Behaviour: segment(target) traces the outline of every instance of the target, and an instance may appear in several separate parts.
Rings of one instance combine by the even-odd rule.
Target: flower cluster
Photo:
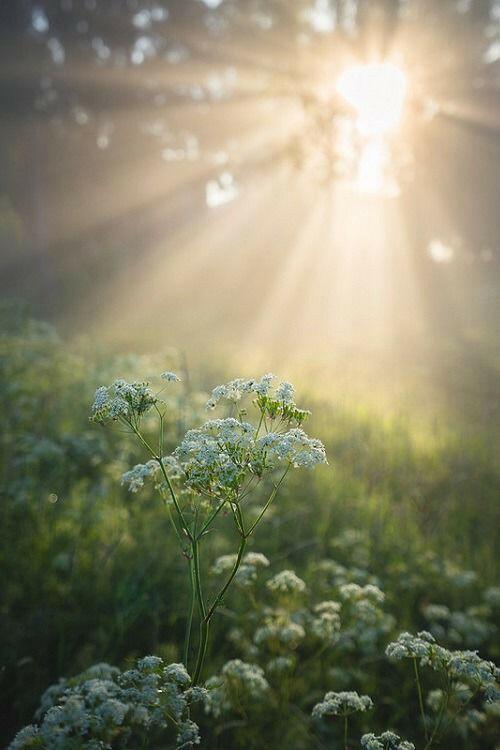
[[[493,586],[488,588],[484,591],[483,598],[486,603],[490,606],[494,608],[500,608],[500,586]]]
[[[482,644],[495,633],[496,627],[484,619],[491,613],[488,607],[470,607],[464,612],[451,612],[449,608],[443,605],[434,604],[430,603],[423,607],[423,613],[429,624],[429,630],[436,638],[445,639],[454,644],[474,647]]]
[[[339,597],[342,601],[342,614],[343,628],[339,645],[343,649],[351,652],[357,648],[366,654],[372,654],[376,652],[381,638],[391,631],[394,625],[394,619],[392,615],[386,613],[382,608],[385,596],[378,586],[371,584],[361,585],[354,583],[349,583],[338,586]]]
[[[266,666],[266,670],[271,674],[282,675],[291,672],[295,666],[296,661],[293,657],[287,656],[278,656],[269,660]]]
[[[242,562],[235,577],[235,583],[245,587],[252,585],[256,581],[259,568],[268,567],[270,563],[266,556],[261,553],[253,552],[249,552],[243,557]],[[237,560],[237,554],[229,554],[221,556],[217,559],[212,567],[212,573],[219,575],[223,574],[232,570]]]
[[[261,476],[264,468],[262,456],[255,448],[254,435],[254,428],[251,424],[231,418],[208,421],[198,429],[189,430],[173,455],[181,466],[184,472],[186,484],[195,491],[212,495],[224,496],[236,494],[249,471]]]
[[[152,459],[145,464],[136,464],[134,467],[123,474],[121,480],[122,485],[127,485],[128,489],[133,493],[138,492],[144,485],[145,480],[152,478],[157,478],[161,468],[159,461]],[[173,456],[167,456],[160,459],[163,467],[170,479],[179,479],[181,470],[177,462]],[[158,481],[155,487],[160,488],[164,487],[164,483]]]
[[[160,378],[168,382],[180,382],[181,380],[177,374],[170,371],[166,371],[166,372],[161,373]]]
[[[105,664],[97,665],[75,678],[61,680],[43,695],[37,716],[41,722],[37,725],[30,725],[19,732],[9,746],[9,750],[24,750],[30,748],[45,750],[57,750],[67,747],[92,750],[126,746],[139,746],[148,732],[169,729],[175,732],[177,748],[199,743],[198,727],[187,718],[188,705],[204,696],[189,691],[190,678],[182,664],[165,665],[160,657],[150,656],[139,660],[134,668],[124,672]]]
[[[408,741],[402,740],[398,735],[391,731],[387,731],[378,736],[372,733],[363,735],[361,739],[361,747],[365,750],[415,750],[415,745]]]
[[[295,574],[294,570],[283,570],[268,580],[266,586],[271,591],[289,595],[303,592],[306,588],[305,582]]]
[[[277,377],[269,373],[264,375],[259,379],[245,379],[239,378],[216,387],[213,391],[207,404],[207,408],[214,409],[222,398],[236,404],[246,395],[254,395],[256,404],[261,412],[262,416],[272,420],[278,419],[283,422],[290,423],[294,422],[298,425],[302,424],[309,415],[309,411],[298,408],[294,400],[294,389],[291,383],[284,381],[276,386],[272,385]]]
[[[294,649],[302,639],[306,637],[306,632],[302,624],[296,621],[284,610],[269,610],[266,614],[263,624],[256,629],[253,640],[257,646],[265,646],[274,652],[279,651],[282,647]]]
[[[91,410],[91,420],[102,424],[122,419],[141,418],[154,404],[158,403],[158,399],[151,391],[147,382],[135,382],[129,383],[122,379],[117,379],[109,386],[101,386],[96,390]]]
[[[498,689],[497,684],[500,677],[500,670],[493,662],[482,659],[475,651],[453,651],[449,653],[449,658],[447,666],[450,676],[454,679],[460,680],[472,685],[477,690],[483,690],[485,694],[486,699],[492,701],[500,699],[500,692]]]
[[[274,374],[268,373],[260,378],[260,380],[238,378],[218,386],[213,389],[211,396],[207,404],[207,408],[212,409],[218,404],[221,399],[224,399],[234,403],[240,401],[245,395],[252,394],[263,396],[267,396],[271,390],[273,381],[275,378]]]
[[[319,719],[331,716],[341,716],[345,717],[358,712],[363,712],[373,707],[373,703],[370,697],[366,695],[360,695],[355,691],[346,691],[342,692],[326,692],[324,699],[313,707],[312,716]]]
[[[362,585],[371,584],[378,587],[379,579],[364,568],[354,567],[347,567],[336,561],[330,558],[326,558],[316,563],[316,569],[321,580],[327,588],[336,587],[350,583],[356,583],[361,586]],[[360,551],[360,557],[364,556],[362,547]],[[358,558],[358,553],[355,557]]]
[[[401,634],[395,642],[389,644],[386,650],[387,657],[395,659],[412,658],[420,660],[421,665],[430,667],[436,671],[441,671],[445,673],[453,680],[458,680],[470,685],[477,691],[483,691],[487,700],[498,700],[499,692],[496,686],[500,675],[500,670],[493,662],[482,659],[475,651],[451,651],[438,645],[432,635],[424,631],[419,633],[415,636],[405,632]]]
[[[384,593],[376,586],[369,584],[362,586],[355,583],[351,583],[340,586],[340,596],[344,601],[355,602],[363,600],[367,600],[377,604],[383,603],[385,598]]]
[[[291,464],[294,468],[305,467],[311,468],[322,463],[327,463],[325,448],[321,441],[315,438],[310,438],[300,427],[290,429],[284,433],[270,432],[258,439],[257,445],[267,456],[268,460]]]
[[[405,658],[416,658],[420,659],[423,665],[436,666],[440,668],[446,664],[447,650],[437,645],[432,635],[426,631],[422,631],[415,635],[405,632],[401,633],[398,637],[396,641],[389,644],[386,649],[386,656],[397,660]]]
[[[341,625],[341,621],[339,613],[341,606],[338,602],[332,601],[325,601],[318,604],[314,607],[314,615],[310,618],[309,627],[311,634],[320,641],[332,645],[338,641]]]
[[[300,428],[294,428],[284,433],[269,433],[259,438],[252,424],[232,418],[210,420],[199,428],[188,431],[181,443],[175,451],[174,456],[182,468],[187,485],[197,492],[220,497],[233,497],[237,494],[246,478],[254,476],[260,478],[266,469],[275,468],[277,464],[287,464],[296,467],[310,467],[326,462],[325,449],[320,440],[309,438]]]
[[[500,702],[486,702],[483,706],[483,711],[472,708],[465,710],[474,696],[474,689],[463,683],[457,682],[452,684],[450,693],[447,697],[442,689],[431,690],[427,696],[426,703],[431,712],[437,714],[444,711],[445,718],[453,728],[454,733],[460,735],[465,739],[472,733],[476,733],[482,729],[489,716],[499,715]]]
[[[269,689],[269,685],[264,675],[264,671],[257,665],[244,662],[239,659],[235,659],[226,663],[223,667],[220,674],[209,679],[206,683],[207,693],[205,699],[205,711],[216,717],[231,710],[236,710],[240,707],[246,708],[252,703],[262,701]]]
[[[145,479],[155,476],[160,468],[159,463],[153,459],[144,464],[137,464],[131,469],[123,474],[121,481],[122,485],[127,485],[129,490],[133,493],[135,493],[144,486]]]

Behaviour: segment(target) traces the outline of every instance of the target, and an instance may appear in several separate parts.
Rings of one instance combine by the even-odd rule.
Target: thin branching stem
[[[215,511],[213,511],[197,535],[197,540],[200,540],[203,535],[208,529],[219,513],[223,508],[226,504],[227,500],[223,500],[218,506]]]
[[[131,420],[128,423],[133,431],[140,441],[149,452],[153,459],[154,459],[158,462],[173,501],[177,513],[180,519],[182,528],[187,537],[191,540],[192,536],[185,518],[179,504],[174,490],[165,468],[162,456],[156,453],[144,438],[135,424]]]
[[[259,514],[257,518],[251,526],[249,530],[247,531],[246,536],[249,537],[253,532],[261,520],[267,510],[275,498],[277,493],[289,470],[290,463],[281,477],[275,486],[262,510]]]
[[[183,653],[183,662],[187,670],[188,669],[188,665],[192,627],[195,603],[196,596],[195,595],[194,567],[193,558],[191,555],[188,561],[189,569],[190,594],[188,616],[187,618],[185,635]]]
[[[423,697],[421,684],[418,666],[417,658],[413,658],[414,669],[418,695],[420,713],[424,731],[425,738],[428,743],[429,739],[423,701]]]

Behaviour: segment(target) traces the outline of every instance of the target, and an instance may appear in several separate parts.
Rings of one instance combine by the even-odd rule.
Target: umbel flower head
[[[213,410],[221,400],[227,400],[233,403],[238,403],[246,394],[255,396],[255,402],[262,413],[272,420],[279,419],[286,422],[294,422],[300,426],[309,415],[309,411],[298,408],[294,401],[294,388],[291,383],[284,381],[274,387],[275,375],[269,373],[264,375],[259,379],[252,378],[248,379],[238,378],[216,387],[213,391],[206,407]]]
[[[306,588],[305,582],[300,578],[296,574],[293,570],[283,570],[268,580],[266,586],[270,591],[277,592],[281,594],[290,595],[304,592]]]
[[[101,386],[96,390],[91,410],[90,420],[102,424],[119,420],[138,420],[160,401],[150,388],[148,382],[128,382],[123,379],[117,379],[109,386]],[[163,372],[160,377],[167,382],[180,382],[180,378],[174,372]]]
[[[117,379],[109,386],[101,386],[96,390],[91,410],[91,420],[102,424],[122,419],[141,418],[158,400],[151,390],[147,382],[135,382],[129,383],[122,379]]]
[[[147,731],[171,729],[176,736],[176,747],[181,748],[199,744],[198,726],[187,717],[189,704],[205,698],[205,690],[189,688],[190,678],[183,664],[165,665],[160,657],[148,656],[139,660],[135,667],[124,672],[105,664],[96,665],[77,677],[61,681],[44,692],[38,714],[39,724],[27,726],[17,734],[10,746],[9,750],[81,748],[140,747]]]
[[[244,587],[248,587],[256,582],[259,568],[268,567],[270,564],[266,556],[261,553],[255,552],[249,552],[243,557],[242,562],[235,577],[235,583],[240,586]],[[227,573],[232,570],[237,560],[237,554],[227,554],[217,558],[211,570],[214,575],[222,575]]]
[[[402,740],[398,735],[391,731],[387,731],[378,736],[371,733],[363,735],[361,739],[361,747],[365,750],[415,750],[415,745],[408,741]]]
[[[312,717],[320,719],[331,716],[338,716],[345,717],[358,712],[363,712],[373,707],[373,703],[370,697],[366,695],[360,695],[355,691],[346,691],[342,692],[327,692],[322,701],[315,705],[312,711]]]
[[[225,499],[234,499],[245,481],[254,478],[261,478],[265,471],[281,467],[313,467],[320,463],[326,463],[325,449],[321,441],[310,437],[299,427],[309,412],[299,409],[293,400],[294,389],[290,383],[284,382],[273,389],[274,375],[268,374],[258,379],[236,379],[214,389],[208,406],[213,409],[222,398],[234,403],[247,394],[255,395],[254,403],[260,412],[260,421],[257,427],[247,421],[232,417],[208,420],[200,428],[189,430],[173,455],[160,459],[156,456],[145,464],[138,464],[124,474],[123,481],[134,493],[144,485],[144,480],[157,474],[159,469],[173,471],[183,479],[188,488],[198,493]],[[118,378],[109,386],[102,386],[96,390],[90,420],[100,423],[120,421],[136,432],[141,417],[161,401],[152,391],[147,382],[129,382]],[[180,381],[176,373],[164,372],[160,377],[168,383]],[[265,426],[265,434],[259,434],[263,421]]]
[[[209,679],[206,684],[207,691],[205,703],[206,712],[217,717],[224,713],[240,708],[244,709],[252,703],[259,702],[265,698],[270,686],[265,678],[263,669],[257,665],[244,662],[238,658],[227,662],[223,667],[220,674]]]
[[[429,667],[436,671],[446,673],[450,679],[459,681],[471,685],[475,690],[483,692],[488,701],[498,700],[499,694],[497,685],[500,675],[500,670],[493,662],[482,659],[475,651],[451,651],[438,645],[431,634],[424,631],[419,632],[416,636],[406,632],[400,634],[397,640],[387,645],[386,654],[389,658],[398,659],[410,658],[419,659],[421,665]]]
[[[269,433],[258,438],[256,429],[251,423],[232,418],[210,420],[198,429],[189,430],[173,455],[184,473],[184,478],[188,487],[196,492],[221,497],[236,496],[246,479],[262,477],[265,471],[282,466],[305,467],[311,468],[326,461],[325,449],[321,441],[310,438],[299,428],[293,428],[283,433]]]

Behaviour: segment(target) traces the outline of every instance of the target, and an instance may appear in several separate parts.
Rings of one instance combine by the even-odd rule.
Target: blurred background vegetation
[[[105,432],[87,423],[94,388],[117,377],[144,377],[169,368],[182,372],[184,385],[172,408],[169,444],[173,447],[187,428],[204,419],[204,394],[224,379],[272,370],[297,384],[301,402],[314,413],[309,429],[326,443],[330,467],[293,478],[255,544],[278,568],[291,567],[316,581],[318,562],[327,557],[380,578],[399,629],[428,626],[421,607],[436,600],[458,611],[477,604],[498,573],[498,297],[500,118],[500,3],[495,0],[3,0],[0,9],[0,251],[1,335],[0,559],[2,579],[0,638],[1,743],[31,718],[41,692],[53,682],[101,660],[119,664],[150,652],[178,660],[185,605],[184,567],[158,501],[151,492],[132,497],[120,485],[121,473],[142,457],[122,434]],[[354,66],[388,62],[405,77],[405,94],[396,126],[367,133],[359,125],[359,110],[342,96],[337,82]],[[210,672],[235,654],[227,635],[232,609],[218,619]],[[339,548],[335,539],[352,527],[365,533],[364,547]],[[499,656],[493,630],[476,643],[484,656]],[[212,541],[213,558],[229,549],[224,524]],[[411,731],[411,719],[388,700],[384,710]],[[266,737],[282,742],[284,726],[267,717]],[[259,736],[231,734],[234,747],[254,748]],[[481,741],[466,734],[464,748],[495,747],[488,732]],[[465,569],[477,572],[468,590],[452,583]],[[377,689],[394,684],[394,673],[379,668]],[[330,685],[311,672],[300,686]],[[247,605],[235,594],[233,614]],[[209,746],[224,747],[224,740],[211,737]]]
[[[150,487],[135,496],[119,485],[122,472],[145,458],[125,434],[89,424],[87,415],[95,386],[119,376],[143,378],[173,366],[184,375],[184,387],[171,403],[167,447],[173,448],[187,428],[204,420],[206,394],[224,373],[208,369],[183,370],[182,355],[172,349],[152,355],[111,355],[85,338],[70,345],[50,325],[31,319],[23,305],[7,304],[2,311],[1,358],[1,392],[2,433],[0,555],[3,585],[0,637],[1,691],[6,718],[2,727],[4,741],[31,718],[42,691],[62,675],[72,675],[96,662],[125,663],[140,655],[156,652],[171,660],[180,660],[188,593],[185,568],[161,501]],[[389,415],[357,403],[319,394],[303,383],[299,400],[314,412],[308,429],[325,442],[331,465],[315,471],[294,474],[251,547],[268,555],[274,572],[284,567],[296,569],[318,594],[334,595],[318,573],[325,558],[348,570],[339,580],[378,581],[388,596],[388,611],[394,615],[393,631],[427,626],[421,609],[428,603],[441,603],[460,611],[480,602],[484,591],[495,583],[498,536],[498,464],[494,436],[486,420],[481,432],[464,430],[461,420],[413,421],[410,413]],[[228,636],[237,616],[248,611],[249,599],[234,592],[216,622],[208,674],[240,652]],[[482,655],[497,656],[495,630],[487,618],[476,633],[467,625],[457,644],[480,646]],[[211,540],[205,564],[212,565],[217,556],[234,549],[225,521]],[[270,723],[278,734],[286,730],[267,716],[254,736],[245,733],[234,746],[252,747],[271,732]],[[395,675],[385,667],[375,679],[371,669],[364,674],[374,692],[389,694]],[[307,695],[329,687],[332,678],[307,675],[296,685]],[[388,639],[385,629],[376,638],[381,649]],[[350,663],[359,670],[364,662],[350,655]]]

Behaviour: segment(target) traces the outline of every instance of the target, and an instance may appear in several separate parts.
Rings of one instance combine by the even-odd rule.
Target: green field
[[[297,400],[313,412],[305,428],[325,444],[329,464],[292,472],[247,547],[266,556],[270,564],[250,566],[235,581],[215,614],[202,679],[211,678],[206,706],[193,704],[189,716],[199,725],[203,748],[344,748],[344,723],[341,717],[311,718],[311,710],[328,691],[356,691],[373,699],[373,709],[353,714],[348,723],[348,748],[358,747],[361,734],[393,731],[422,750],[439,722],[435,739],[443,750],[495,748],[498,709],[469,678],[458,679],[424,666],[420,671],[425,726],[422,719],[412,659],[399,661],[385,657],[385,647],[403,632],[431,631],[440,645],[452,651],[477,650],[483,659],[499,659],[496,619],[500,599],[495,566],[498,529],[498,468],[491,420],[475,421],[444,413],[426,420],[400,408],[383,420],[366,399],[311,387],[305,379]],[[215,381],[213,367],[184,373],[175,352],[138,357],[95,353],[87,342],[66,342],[50,327],[12,306],[4,309],[1,341],[1,535],[2,613],[0,631],[2,742],[8,742],[22,726],[31,722],[42,693],[62,676],[70,678],[102,661],[124,669],[148,654],[159,655],[167,663],[182,661],[189,593],[186,559],[181,553],[165,507],[151,483],[135,494],[119,483],[122,473],[145,459],[145,452],[119,426],[103,427],[88,421],[95,388],[120,377],[143,380],[170,368],[183,378],[168,391],[164,453],[171,453],[187,430],[207,420],[204,404]],[[233,519],[222,512],[203,543],[206,599],[214,595],[221,577],[212,569],[217,558],[236,551]],[[172,747],[172,729],[131,741],[116,731],[116,747]],[[78,732],[46,747],[80,748]],[[283,585],[266,583],[284,570],[294,570],[300,582],[286,573]],[[464,402],[464,413],[481,414],[480,404]],[[234,659],[253,665],[248,674]]]

